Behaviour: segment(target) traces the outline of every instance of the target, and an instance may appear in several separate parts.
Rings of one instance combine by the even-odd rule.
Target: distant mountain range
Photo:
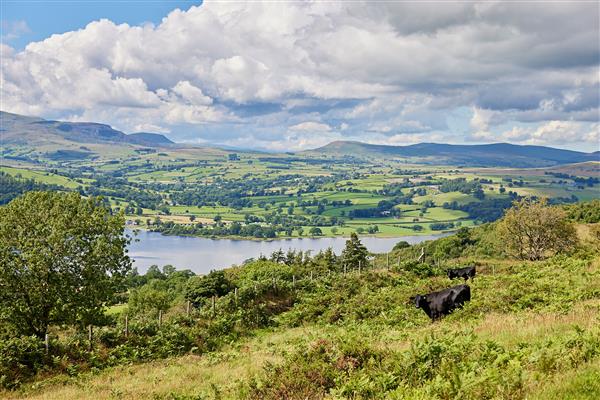
[[[23,116],[0,111],[0,118],[2,122],[2,128],[0,132],[2,136],[2,141],[5,145],[10,144],[33,145],[40,142],[45,143],[60,143],[66,141],[88,144],[121,143],[155,147],[160,146],[167,146],[175,143],[163,135],[143,132],[127,134],[114,129],[110,125],[90,122],[68,122],[47,120],[40,118]]]
[[[90,122],[70,122],[46,120],[41,118],[23,116],[0,111],[1,127],[0,132],[1,146],[0,151],[5,158],[28,160],[46,158],[54,160],[67,160],[93,158],[100,154],[105,158],[113,158],[125,148],[135,152],[146,151],[139,147],[168,148],[174,152],[187,147],[193,147],[198,151],[210,151],[206,149],[175,143],[162,134],[142,132],[126,134],[108,125]],[[476,145],[458,145],[427,143],[403,146],[377,145],[351,141],[335,141],[321,148],[300,152],[305,156],[341,158],[347,157],[405,161],[409,163],[483,167],[513,167],[517,168],[542,167],[593,161],[600,161],[600,152],[587,153],[541,146],[526,146],[503,143]]]
[[[385,159],[405,159],[409,162],[420,164],[441,164],[462,166],[501,167],[543,167],[556,165],[594,161],[600,161],[600,152],[588,153],[542,146],[518,145],[502,143],[475,145],[461,145],[425,143],[403,146],[377,145],[351,141],[335,141],[325,146],[306,152],[309,154],[339,157],[363,157]]]

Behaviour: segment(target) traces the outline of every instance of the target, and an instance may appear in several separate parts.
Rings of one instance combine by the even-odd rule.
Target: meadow
[[[137,151],[89,160],[49,160],[33,165],[22,163],[0,167],[0,171],[12,176],[60,186],[67,190],[77,190],[84,194],[104,196],[115,210],[124,210],[132,225],[169,234],[221,237],[268,238],[314,236],[347,236],[351,233],[391,237],[449,231],[497,219],[515,198],[522,196],[548,197],[556,203],[591,200],[600,196],[600,186],[593,178],[598,165],[529,169],[465,168],[450,166],[427,166],[388,161],[383,165],[372,160],[353,160],[242,152],[186,148],[144,152]],[[250,226],[245,230],[232,223]]]

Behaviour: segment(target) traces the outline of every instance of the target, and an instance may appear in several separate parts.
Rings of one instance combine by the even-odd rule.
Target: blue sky
[[[86,26],[90,22],[100,19],[105,18],[117,23],[127,23],[131,25],[140,25],[146,23],[158,24],[171,10],[178,8],[186,10],[193,5],[200,5],[202,1],[183,1],[165,0],[145,1],[109,0],[83,1],[47,0],[43,1],[15,0],[3,0],[1,4],[2,14],[2,21],[7,21],[9,26],[3,26],[3,30],[7,28],[16,27],[18,36],[7,41],[11,46],[21,51],[29,42],[42,40],[54,34],[76,30]],[[22,21],[26,25],[20,25]]]
[[[600,3],[583,1],[567,2],[285,2],[87,1],[3,1],[1,5],[2,35],[1,110],[52,119],[105,122],[126,132],[144,131],[161,132],[177,141],[280,151],[313,148],[334,140],[358,140],[373,143],[404,145],[420,142],[477,143],[504,142],[545,145],[589,151],[598,150],[600,109]]]

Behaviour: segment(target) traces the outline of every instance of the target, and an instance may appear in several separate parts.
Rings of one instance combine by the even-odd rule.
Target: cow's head
[[[426,297],[422,295],[416,295],[414,298],[415,307],[418,308],[422,308],[426,303]]]

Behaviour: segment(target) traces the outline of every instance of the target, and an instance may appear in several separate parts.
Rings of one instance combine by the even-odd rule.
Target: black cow
[[[429,317],[434,321],[444,315],[451,313],[454,309],[462,307],[465,302],[470,301],[471,298],[470,287],[463,284],[435,292],[424,295],[417,295],[414,299],[416,308],[422,308]]]
[[[450,279],[459,278],[463,278],[466,282],[469,278],[474,279],[474,278],[476,274],[476,267],[474,266],[469,266],[471,267],[467,267],[455,269],[451,269],[447,271],[447,275]]]

